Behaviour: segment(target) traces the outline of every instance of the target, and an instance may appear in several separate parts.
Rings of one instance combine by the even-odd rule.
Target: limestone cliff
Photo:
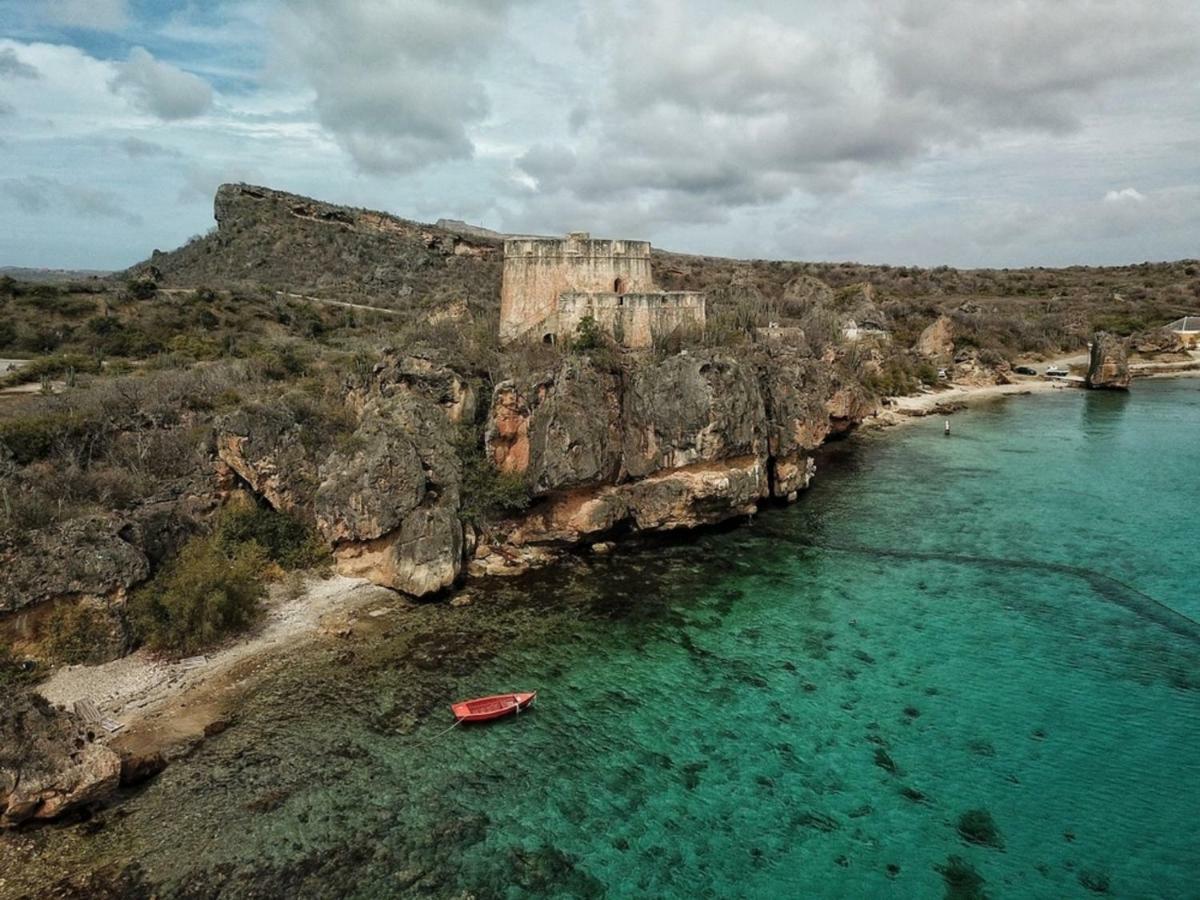
[[[793,498],[814,474],[811,453],[830,435],[852,427],[873,409],[869,396],[854,384],[842,384],[831,366],[782,347],[767,347],[742,360],[714,350],[681,355],[635,367],[622,381],[597,376],[589,361],[571,358],[556,372],[522,383],[509,382],[497,386],[488,435],[490,456],[506,471],[527,474],[538,498],[526,515],[503,524],[492,538],[511,547],[585,541],[623,525],[639,530],[666,530],[694,527],[752,513],[761,501],[773,496]],[[561,435],[583,435],[581,446],[568,439],[552,442],[528,439],[546,428],[545,418],[552,416]],[[487,546],[479,550],[485,572],[511,569],[507,556],[494,567]],[[552,404],[563,384],[580,393],[572,404]],[[571,478],[546,478],[544,472],[571,471]],[[570,466],[572,458],[591,461],[583,470]]]
[[[916,346],[917,352],[930,359],[941,362],[949,362],[954,356],[954,325],[949,316],[942,315],[923,330],[919,336]]]
[[[1122,339],[1104,332],[1099,332],[1094,335],[1091,345],[1086,383],[1089,388],[1098,389],[1127,390],[1130,384],[1130,374],[1128,365],[1126,344]]]
[[[288,403],[260,414],[227,416],[216,439],[222,460],[273,507],[311,515],[333,549],[337,570],[415,595],[427,595],[448,587],[464,573],[467,553],[489,562],[474,565],[471,571],[513,571],[528,559],[547,559],[547,548],[591,540],[614,529],[659,530],[690,528],[752,513],[761,501],[774,497],[793,499],[814,474],[813,451],[830,436],[850,429],[873,409],[870,397],[834,365],[782,346],[766,346],[735,357],[723,351],[705,350],[616,366],[569,354],[552,370],[496,384],[486,424],[486,466],[524,481],[533,500],[527,512],[487,528],[476,551],[474,530],[464,524],[462,444],[465,421],[476,402],[467,381],[429,359],[388,352],[363,382],[350,387],[348,407],[354,420],[338,440],[323,444],[304,434],[305,424]]]

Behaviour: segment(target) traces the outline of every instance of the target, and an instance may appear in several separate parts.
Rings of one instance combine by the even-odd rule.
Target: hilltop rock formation
[[[1091,346],[1086,383],[1089,388],[1096,389],[1127,390],[1130,384],[1130,376],[1125,342],[1118,337],[1104,332],[1099,332],[1094,335]]]
[[[217,230],[170,253],[155,252],[149,261],[131,268],[130,275],[152,265],[160,277],[154,280],[163,286],[238,285],[248,289],[268,288],[324,298],[344,298],[371,305],[396,308],[410,305],[417,297],[440,304],[456,302],[465,296],[498,299],[501,240],[485,236],[471,236],[377,212],[335,205],[263,187],[244,184],[222,184],[213,204]]]
[[[33,820],[51,820],[70,812],[102,803],[110,797],[121,782],[121,761],[115,752],[91,741],[85,729],[73,715],[57,710],[41,697],[29,691],[20,691],[0,704],[0,827],[12,827]]]

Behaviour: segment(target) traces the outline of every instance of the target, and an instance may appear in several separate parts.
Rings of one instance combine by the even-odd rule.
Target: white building
[[[1200,316],[1186,316],[1167,325],[1166,329],[1171,331],[1180,336],[1186,346],[1195,347],[1200,341]]]

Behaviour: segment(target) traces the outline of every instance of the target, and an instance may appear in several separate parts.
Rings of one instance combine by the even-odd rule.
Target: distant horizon
[[[696,255],[824,262],[865,259],[877,265],[1003,269],[1134,264],[1129,260],[1192,258],[1200,244],[1200,6],[1191,0],[1062,0],[1056,3],[912,0],[754,0],[597,0],[550,4],[550,0],[220,0],[0,0],[0,215],[20,225],[0,233],[0,258],[11,265],[117,269],[155,248],[172,248],[212,226],[212,192],[223,182],[261,183],[341,205],[397,210],[416,220],[459,219],[507,233],[557,234],[586,223],[595,234],[653,235],[656,244]]]

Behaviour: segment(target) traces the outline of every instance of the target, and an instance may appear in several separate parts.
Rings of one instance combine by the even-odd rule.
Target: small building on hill
[[[593,319],[601,329],[630,348],[649,348],[657,339],[681,328],[703,329],[705,322],[705,296],[696,292],[666,292],[655,290],[651,273],[649,241],[593,239],[587,232],[573,232],[564,239],[524,238],[505,241],[501,296],[500,336],[504,342],[526,337],[550,343],[574,334],[585,317]]]
[[[1200,316],[1186,316],[1167,325],[1166,329],[1178,335],[1186,347],[1195,348],[1200,342]]]

